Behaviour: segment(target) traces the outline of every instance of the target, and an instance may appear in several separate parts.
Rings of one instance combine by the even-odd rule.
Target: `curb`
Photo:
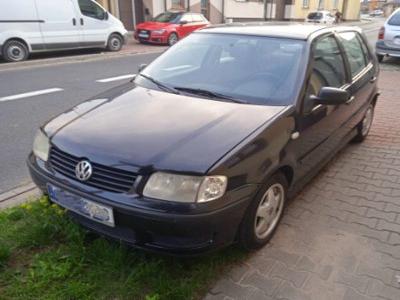
[[[0,193],[0,210],[8,208],[19,205],[32,199],[39,198],[42,194],[41,192],[32,181],[30,183],[19,186],[6,192]]]

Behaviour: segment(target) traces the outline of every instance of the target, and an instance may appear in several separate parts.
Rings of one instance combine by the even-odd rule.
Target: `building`
[[[310,11],[321,10],[329,10],[333,12],[340,11],[343,15],[343,20],[358,20],[360,11],[360,0],[97,0],[99,3],[122,21],[128,30],[133,30],[136,24],[152,18],[160,13],[170,9],[183,10],[203,13],[213,24],[237,21],[253,21],[276,20],[304,20],[307,15]]]

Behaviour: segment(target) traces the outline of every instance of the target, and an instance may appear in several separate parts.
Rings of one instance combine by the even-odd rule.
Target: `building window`
[[[333,0],[333,8],[336,9],[338,8],[338,0]]]
[[[171,4],[172,8],[177,9],[183,9],[184,7],[184,0],[171,0]]]
[[[309,0],[303,0],[303,6],[304,8],[308,8],[309,6]]]
[[[319,0],[318,9],[322,10],[323,8],[324,10],[324,0]]]

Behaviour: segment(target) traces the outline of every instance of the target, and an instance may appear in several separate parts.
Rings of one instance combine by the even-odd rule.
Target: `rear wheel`
[[[363,119],[357,126],[357,134],[353,140],[353,142],[359,143],[364,141],[368,134],[372,125],[374,113],[374,108],[373,104],[370,104],[365,114]]]
[[[29,55],[29,51],[27,46],[22,42],[18,40],[9,40],[3,47],[2,54],[4,59],[9,62],[16,62],[23,61],[27,59]]]
[[[117,34],[112,34],[109,38],[107,45],[107,50],[109,51],[116,52],[121,50],[123,45],[123,40],[121,36]]]
[[[377,56],[378,62],[382,62],[384,58],[384,56],[382,55],[377,54]]]
[[[178,42],[179,39],[176,33],[171,33],[169,37],[168,38],[168,45],[171,46]]]
[[[286,202],[288,184],[286,179],[281,173],[277,173],[266,182],[249,207],[239,230],[239,243],[245,248],[251,250],[260,248],[267,244],[274,234],[282,217]]]

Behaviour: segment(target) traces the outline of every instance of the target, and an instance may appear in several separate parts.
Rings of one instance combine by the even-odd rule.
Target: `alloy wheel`
[[[256,214],[255,218],[254,225],[255,234],[258,239],[263,239],[269,235],[273,231],[277,225],[281,215],[283,211],[285,194],[284,189],[282,185],[277,183],[270,187],[265,193],[259,203]]]

